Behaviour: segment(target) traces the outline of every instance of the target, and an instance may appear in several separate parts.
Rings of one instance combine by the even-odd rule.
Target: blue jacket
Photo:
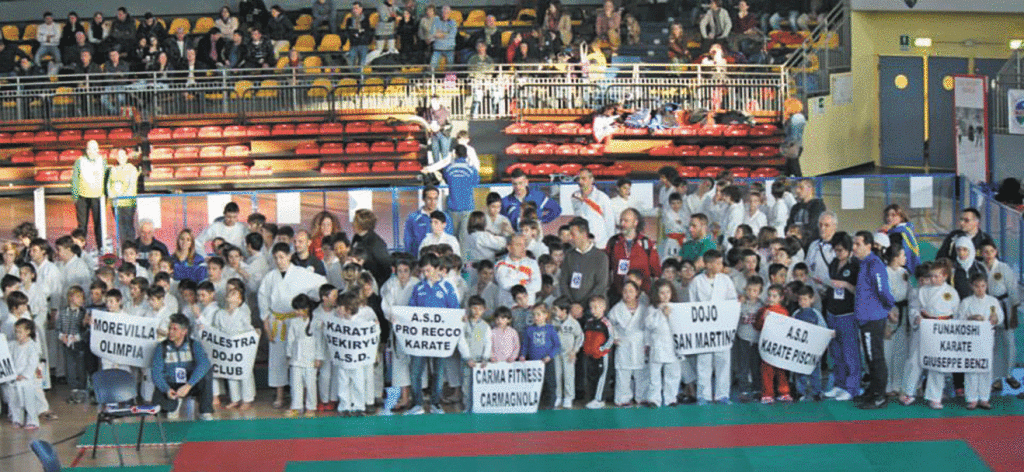
[[[432,48],[436,51],[451,51],[455,48],[458,29],[457,23],[452,19],[445,21],[440,16],[436,16],[430,31],[431,37],[439,33],[445,33],[442,37],[434,40]]]
[[[419,307],[440,308],[459,308],[459,302],[454,287],[447,281],[442,279],[435,284],[431,285],[429,280],[424,280],[418,283],[414,288],[409,301],[409,306]]]
[[[889,310],[896,304],[889,287],[888,275],[885,263],[872,251],[868,256],[861,260],[856,287],[855,299],[856,303],[855,311],[856,319],[862,323],[884,319],[888,316]]]
[[[186,279],[192,280],[198,283],[208,278],[207,273],[207,268],[204,262],[204,258],[198,254],[195,254],[193,260],[189,263],[177,259],[172,252],[171,259],[173,266],[173,279],[178,281]]]
[[[479,171],[475,168],[468,164],[467,160],[463,158],[457,158],[454,162],[446,167],[443,171],[445,180],[449,186],[449,195],[447,199],[447,209],[450,211],[467,212],[475,209],[474,194],[474,187],[480,183],[480,178]]]
[[[888,235],[899,234],[901,238],[907,259],[906,268],[910,274],[914,274],[917,266],[921,263],[919,243],[917,239],[915,229],[912,223],[908,222],[903,224],[895,226],[888,231]]]
[[[826,323],[820,312],[812,307],[810,308],[801,308],[795,311],[792,316],[793,318],[812,324],[823,327],[827,327]]]
[[[425,236],[430,233],[431,229],[430,216],[420,209],[408,216],[405,224],[404,235],[405,252],[412,254],[418,254],[420,245]],[[447,220],[445,232],[449,234],[453,234],[453,226],[451,217],[446,213]]]
[[[151,376],[155,386],[158,390],[165,393],[170,390],[172,384],[180,387],[181,383],[175,380],[175,370],[180,367],[185,369],[187,373],[187,383],[193,387],[197,384],[210,372],[211,364],[201,344],[189,336],[181,346],[175,347],[169,339],[160,343],[154,353],[151,363]]]
[[[526,327],[524,336],[521,340],[522,345],[519,357],[523,357],[527,360],[542,360],[546,357],[553,359],[560,353],[561,346],[557,331],[550,323],[543,326],[530,325]]]
[[[538,216],[542,223],[549,223],[561,215],[561,209],[558,201],[549,197],[541,191],[531,188],[522,202],[512,193],[502,199],[502,207],[501,214],[507,217],[514,228],[518,230],[518,223],[521,213],[521,209],[522,203],[529,201],[536,203],[538,211]]]

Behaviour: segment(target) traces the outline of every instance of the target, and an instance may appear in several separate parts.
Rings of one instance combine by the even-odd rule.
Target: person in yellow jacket
[[[118,165],[109,168],[106,181],[106,195],[110,200],[117,224],[118,244],[122,244],[126,241],[131,241],[135,239],[136,196],[139,171],[135,166],[128,162],[128,152],[124,149],[117,149],[115,152]]]
[[[106,162],[99,153],[98,143],[94,140],[90,140],[87,144],[86,153],[81,157],[77,159],[73,167],[71,182],[71,191],[76,210],[77,228],[87,235],[88,218],[91,211],[93,221],[95,240],[97,249],[101,249],[103,242],[101,226],[101,214],[100,199],[104,193],[104,183],[107,167]]]

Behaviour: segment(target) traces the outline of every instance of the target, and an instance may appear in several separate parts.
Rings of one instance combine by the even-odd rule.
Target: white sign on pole
[[[112,313],[100,310],[92,310],[92,315],[90,336],[90,349],[97,356],[117,364],[139,367],[148,368],[154,351],[159,342],[157,332],[159,321],[155,318],[151,318]]]
[[[1011,134],[1024,134],[1024,90],[1016,89],[1009,89],[1007,92],[1008,116],[1008,132]]]
[[[937,320],[923,319],[920,325],[920,364],[923,369],[951,373],[956,372],[977,373],[990,371],[993,352],[993,328],[990,323],[983,321],[949,320]]]
[[[697,354],[721,351],[730,349],[734,341],[740,315],[740,303],[735,300],[724,300],[716,302],[696,302],[671,304],[671,314],[669,320],[677,356]]]
[[[209,327],[204,327],[199,330],[198,338],[204,349],[211,364],[211,370],[214,378],[241,380],[251,375],[259,342],[259,333],[252,331],[236,335],[229,335]]]
[[[349,221],[353,220],[356,212],[361,209],[365,209],[372,210],[373,192],[369,190],[352,190],[348,192],[349,202]]]
[[[910,208],[933,208],[933,177],[927,176],[910,176]]]
[[[343,367],[350,367],[370,365],[374,363],[380,340],[380,330],[378,324],[370,321],[358,319],[345,319],[333,316],[324,321],[324,341],[329,350],[332,362]]]
[[[776,313],[769,313],[763,326],[759,340],[759,352],[763,361],[773,366],[800,374],[809,375],[819,365],[821,357],[827,348],[829,343],[836,333],[832,330]]]
[[[541,360],[534,361],[489,363],[484,367],[477,365],[473,370],[472,408],[474,413],[535,413],[538,409],[543,383],[545,367]]]
[[[301,223],[301,193],[297,192],[283,192],[276,194],[277,203],[276,208],[277,224],[281,224],[292,225]]]
[[[216,218],[223,217],[224,208],[232,199],[232,194],[209,194],[207,197],[208,224],[212,224]]]
[[[16,374],[14,370],[13,363],[6,336],[0,336],[0,384],[12,381],[16,379]]]
[[[845,178],[841,180],[841,209],[845,210],[860,209],[864,209],[865,193],[865,178]]]
[[[499,186],[493,186],[489,187],[489,191],[492,192],[497,193],[503,198],[509,195],[513,192],[513,187],[510,185],[501,185]]]
[[[451,356],[455,349],[463,330],[463,324],[462,319],[466,311],[462,309],[428,308],[424,307],[395,306],[393,313],[394,320],[393,327],[400,348],[406,355],[424,357],[440,357],[445,358]]]
[[[574,216],[572,194],[580,189],[578,185],[574,183],[570,184],[564,184],[564,183],[559,186],[559,202],[562,211],[561,215]]]
[[[162,228],[162,218],[161,197],[147,197],[141,196],[137,198],[137,214],[140,221],[143,219],[150,219],[153,223],[154,229],[158,229]]]
[[[47,219],[46,218],[45,190],[42,186],[33,190],[34,212],[34,219],[39,238],[46,238]]]

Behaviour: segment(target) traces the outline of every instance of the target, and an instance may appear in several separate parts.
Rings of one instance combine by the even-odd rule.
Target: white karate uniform
[[[988,293],[1001,302],[1005,319],[1013,314],[1009,311],[1020,304],[1018,274],[1004,262],[998,260],[990,267],[986,266],[988,277]],[[1010,375],[1016,363],[1017,355],[1015,330],[1006,329],[1006,325],[1003,323],[996,326],[994,341],[994,351],[992,377],[996,379],[1001,379]]]
[[[59,299],[60,303],[60,308],[65,308],[67,305],[66,295],[68,290],[73,286],[79,286],[88,294],[89,289],[93,276],[93,272],[82,258],[74,255],[71,259],[59,266],[62,282]]]
[[[981,316],[988,327],[991,315],[996,315],[997,320],[994,326],[998,326],[1003,322],[1004,314],[999,300],[989,294],[981,298],[971,295],[960,302],[956,318],[960,320],[965,320],[972,316]],[[965,400],[969,403],[981,401],[988,402],[990,398],[993,374],[991,369],[985,372],[971,372],[965,373],[964,382]]]
[[[646,344],[645,326],[644,321],[648,308],[645,303],[639,302],[635,310],[630,311],[624,302],[618,302],[608,313],[608,319],[612,323],[616,345],[614,362],[616,374],[615,391],[615,404],[620,405],[628,404],[635,399],[643,402],[647,397],[648,378],[646,378],[647,366],[645,351]]]
[[[724,214],[724,223],[722,226],[723,245],[725,252],[732,247],[729,239],[734,237],[737,229],[743,223],[745,214],[744,208],[742,202],[729,203]]]
[[[888,376],[886,392],[894,392],[899,391],[904,379],[903,371],[906,363],[907,347],[907,329],[909,306],[905,313],[901,313],[899,323],[892,323],[887,321],[886,330],[886,336],[883,341],[883,347]],[[909,287],[909,275],[904,267],[893,268],[887,267],[890,290],[897,303],[908,300]]]
[[[294,265],[290,265],[284,275],[276,268],[264,276],[258,292],[258,304],[265,328],[270,336],[268,351],[268,383],[270,387],[282,387],[289,384],[286,337],[288,332],[285,321],[293,311],[291,303],[295,296],[304,293],[314,299],[318,299],[319,287],[326,283],[326,278],[305,268]]]
[[[45,406],[41,404],[37,393],[38,385],[35,373],[40,363],[40,347],[36,341],[29,339],[23,344],[14,341],[10,343],[11,358],[15,376],[24,376],[24,379],[11,382],[9,402],[10,416],[13,423],[24,425],[39,426],[39,414],[44,411]]]
[[[669,321],[662,311],[654,306],[649,306],[645,322],[646,337],[649,345],[649,384],[647,401],[659,406],[664,406],[676,403],[681,377],[681,364],[676,354]]]
[[[673,211],[671,207],[667,206],[662,208],[661,222],[663,232],[666,236],[660,242],[658,250],[663,262],[671,257],[678,257],[681,249],[681,245],[678,240],[667,236],[671,234],[680,234],[687,235],[690,216],[690,214],[685,204],[679,211]]]
[[[916,297],[911,297],[909,306],[910,312],[909,320],[911,324],[910,342],[904,370],[904,393],[909,396],[914,396],[917,390],[922,371],[919,360],[920,354],[920,328],[921,310],[926,311],[931,318],[942,317],[954,317],[959,307],[960,300],[956,290],[948,284],[943,284],[939,286],[923,286],[918,288]],[[930,401],[941,401],[945,382],[945,373],[928,370],[927,375],[927,382],[925,394],[925,398]]]
[[[510,292],[515,285],[522,285],[527,289],[528,303],[532,305],[542,285],[542,274],[536,261],[528,257],[524,257],[518,260],[513,260],[507,256],[495,264],[495,274],[494,279],[499,288],[498,302],[499,306],[514,307],[516,303]]]
[[[728,399],[730,395],[731,379],[731,349],[727,349],[719,351],[696,355],[696,364],[698,388],[698,399],[707,401]],[[732,300],[737,300],[736,290],[731,278],[724,274],[716,274],[713,279],[709,279],[706,273],[701,273],[692,280],[688,289],[690,302],[702,302]],[[712,386],[712,378],[713,374],[715,379]]]
[[[318,373],[318,384],[319,398],[321,402],[325,402],[338,401],[338,376],[336,370],[336,366],[331,362],[324,362],[321,366]],[[323,338],[326,324],[329,319],[336,317],[334,309],[329,311],[325,311],[322,306],[318,306],[313,312],[313,324],[316,337]],[[322,344],[324,351],[322,355],[324,359],[330,359],[330,349],[326,342]]]
[[[290,367],[291,403],[291,410],[303,410],[304,405],[306,411],[316,411],[317,401],[316,373],[315,361],[322,360],[322,339],[313,335],[313,331],[311,325],[307,335],[307,319],[300,317],[288,319],[287,336],[287,344],[288,362]]]
[[[392,276],[381,286],[382,309],[386,317],[393,322],[393,308],[397,306],[408,306],[414,287],[421,281],[416,277],[411,277],[406,285],[402,286],[396,276]],[[399,349],[395,348],[397,344],[393,332],[389,348],[392,355],[392,385],[398,387],[407,387],[411,385],[410,374],[410,358]]]
[[[363,375],[364,387],[362,393],[365,407],[374,405],[378,390],[376,387],[375,374],[375,362],[362,367],[364,372]],[[373,309],[367,306],[363,306],[356,312],[356,318],[368,322],[379,323],[377,316]],[[381,382],[381,387],[379,390],[382,394],[383,386],[383,382]]]
[[[584,197],[579,189],[572,194],[572,204],[573,214],[582,217],[589,222],[589,230],[593,237],[594,242],[599,249],[605,248],[610,237],[615,234],[615,225],[617,221],[617,216],[612,214],[609,197],[602,191],[594,187],[589,195]]]
[[[254,331],[251,321],[251,313],[247,305],[243,304],[233,310],[219,310],[211,324],[213,328],[221,331],[225,334],[233,336]],[[215,379],[215,392],[223,393],[224,389],[221,382],[226,383],[226,389],[229,395],[231,403],[236,403],[240,401],[248,403],[254,401],[255,395],[254,374],[250,371],[249,376],[243,380],[231,379]]]
[[[441,244],[448,244],[452,249],[454,254],[461,255],[461,247],[458,240],[453,235],[446,233],[442,233],[440,237],[431,232],[425,235],[419,247],[421,251],[423,247],[434,246]]]
[[[747,209],[744,211],[743,220],[743,224],[750,226],[754,235],[757,235],[762,227],[767,226],[767,216],[758,208],[752,216]]]
[[[216,221],[196,237],[195,242],[195,246],[199,252],[206,252],[206,243],[218,237],[222,238],[226,242],[241,248],[245,247],[245,237],[248,232],[248,226],[238,221],[230,227],[224,224],[223,221]]]

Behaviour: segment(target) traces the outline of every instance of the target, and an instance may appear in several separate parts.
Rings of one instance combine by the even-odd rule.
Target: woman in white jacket
[[[629,405],[635,398],[641,401],[647,397],[646,390],[648,382],[646,378],[646,341],[644,319],[648,309],[647,304],[640,300],[640,289],[633,281],[626,281],[622,290],[622,300],[611,309],[608,316],[614,328],[616,346],[614,364],[616,370],[615,403],[619,406]]]
[[[680,384],[682,370],[680,361],[676,354],[670,326],[670,318],[671,310],[669,304],[675,302],[676,296],[672,283],[663,279],[654,282],[651,292],[652,303],[647,311],[645,326],[649,347],[649,378],[648,397],[647,401],[655,406],[671,406],[675,404]]]

